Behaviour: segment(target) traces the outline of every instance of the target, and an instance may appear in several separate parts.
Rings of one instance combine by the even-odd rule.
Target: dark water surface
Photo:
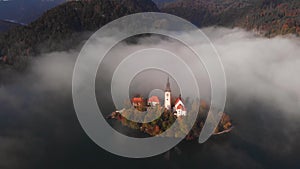
[[[146,168],[173,168],[177,169],[198,168],[267,168],[284,168],[295,169],[300,167],[299,158],[300,120],[298,115],[285,115],[285,113],[268,106],[261,104],[254,99],[246,104],[240,103],[238,99],[234,99],[233,95],[229,95],[226,111],[230,114],[235,126],[233,132],[218,136],[214,136],[204,144],[199,144],[195,141],[183,141],[176,147],[164,154],[146,159],[130,159],[117,156],[103,150],[90,140],[81,127],[77,119],[73,106],[70,87],[55,89],[44,84],[37,83],[34,78],[20,78],[22,79],[0,86],[0,169],[18,168],[23,169],[31,168],[56,169],[66,169],[127,168],[135,169]],[[112,122],[115,127],[121,127],[118,122]],[[123,128],[125,133],[131,131],[127,128]]]

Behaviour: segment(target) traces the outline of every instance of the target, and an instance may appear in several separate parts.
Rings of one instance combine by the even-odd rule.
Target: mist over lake
[[[64,168],[142,168],[252,168],[299,168],[300,133],[298,135],[300,128],[300,81],[298,77],[300,70],[299,46],[300,42],[298,38],[292,36],[284,37],[276,37],[270,39],[259,37],[252,33],[239,29],[207,28],[203,30],[209,37],[217,48],[224,66],[228,85],[228,92],[225,112],[231,116],[235,127],[233,131],[224,135],[211,137],[207,142],[200,144],[196,141],[183,141],[177,146],[165,154],[145,159],[132,159],[120,157],[109,153],[97,146],[85,133],[79,123],[74,110],[72,98],[72,78],[73,68],[80,49],[70,51],[46,53],[32,58],[29,64],[30,68],[24,72],[9,70],[1,70],[0,105],[0,168]],[[158,37],[146,37],[134,45],[121,44],[114,52],[119,54],[148,46],[166,46],[179,54],[186,51],[177,44],[162,39],[156,44],[150,43]],[[127,128],[122,127],[118,122],[108,122],[121,129],[123,134],[135,132]],[[109,83],[103,77],[98,83]],[[203,82],[205,90],[209,82]],[[202,44],[204,50],[206,44]],[[115,106],[111,105],[112,111]]]

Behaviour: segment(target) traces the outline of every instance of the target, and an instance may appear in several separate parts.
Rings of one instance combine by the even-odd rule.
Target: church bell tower
[[[165,96],[164,105],[167,110],[171,110],[171,90],[170,85],[169,78],[168,76],[165,92]]]

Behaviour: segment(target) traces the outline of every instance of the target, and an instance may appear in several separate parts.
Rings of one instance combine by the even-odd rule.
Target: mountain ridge
[[[2,31],[6,31],[13,28],[17,26],[22,26],[26,24],[24,24],[13,21],[0,19],[0,32]]]
[[[45,52],[59,51],[68,50],[76,46],[85,39],[87,39],[90,34],[102,26],[111,21],[126,15],[141,12],[158,12],[159,10],[155,4],[151,1],[145,0],[85,0],[81,1],[70,1],[60,5],[44,13],[40,18],[26,26],[18,27],[0,34],[0,54],[8,56],[8,64],[20,65],[24,64],[19,62],[23,62],[21,58],[27,56],[34,56],[40,53]],[[83,34],[87,32],[91,32],[83,38]],[[65,43],[66,40],[69,43]]]
[[[0,56],[7,56],[7,63],[15,65],[23,65],[27,56],[35,56],[41,53],[47,52],[68,50],[75,47],[92,33],[107,23],[123,16],[139,12],[163,12],[176,15],[186,19],[193,23],[199,27],[216,26],[223,26],[231,28],[237,27],[258,32],[267,37],[273,37],[277,35],[294,34],[300,36],[300,1],[294,0],[220,0],[179,0],[166,3],[159,9],[155,3],[149,0],[82,0],[80,1],[70,1],[60,5],[44,13],[40,18],[26,26],[19,26],[7,32],[0,34]]]
[[[161,9],[161,11],[179,16],[188,20],[200,27],[213,26],[240,27],[249,30],[253,30],[262,34],[267,37],[273,37],[277,35],[294,34],[298,36],[300,35],[300,1],[294,0],[245,0],[222,0],[224,1],[216,0],[179,0],[164,5]]]

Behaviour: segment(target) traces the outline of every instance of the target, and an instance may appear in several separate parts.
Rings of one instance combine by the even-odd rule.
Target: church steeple
[[[164,105],[167,110],[170,110],[171,108],[171,91],[169,77],[168,78],[165,91],[165,98]]]
[[[165,92],[171,92],[170,84],[169,79],[169,78],[168,76],[166,87]]]

